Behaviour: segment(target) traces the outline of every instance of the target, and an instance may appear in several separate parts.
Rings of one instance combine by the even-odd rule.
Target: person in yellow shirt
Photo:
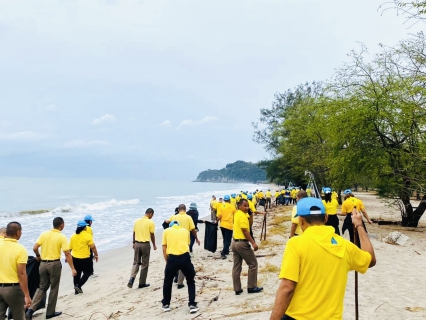
[[[332,199],[336,199],[337,200],[338,199],[338,195],[336,191],[333,190],[331,196]]]
[[[296,204],[292,209],[291,222],[292,222],[289,239],[295,236],[299,236],[303,234],[303,231],[300,225],[299,217],[295,216],[297,215],[297,202],[302,199],[307,197],[307,193],[302,190],[297,193],[296,198]]]
[[[223,241],[223,249],[221,252],[221,258],[226,259],[229,254],[229,249],[232,241],[233,225],[234,216],[236,209],[230,202],[231,197],[228,195],[224,195],[224,204],[218,208],[217,213],[217,222],[220,223],[220,228],[222,233]]]
[[[307,187],[306,192],[308,197],[311,197],[311,188]]]
[[[40,308],[38,308],[41,302],[45,300],[47,291],[50,287],[48,302],[46,313],[46,318],[48,319],[59,316],[63,313],[56,311],[56,306],[59,290],[60,281],[61,277],[62,265],[60,260],[61,256],[61,251],[64,252],[66,260],[71,270],[72,275],[75,276],[77,273],[74,267],[72,257],[69,250],[68,238],[61,233],[65,226],[64,220],[60,216],[53,219],[53,229],[42,233],[37,240],[33,248],[37,261],[41,260],[39,268],[40,280],[39,287],[35,293],[31,307],[26,311],[26,319],[32,319],[33,313]],[[41,246],[41,254],[40,256],[39,249]]]
[[[334,227],[336,235],[340,235],[339,224],[339,220],[337,215],[338,207],[339,205],[337,200],[332,198],[332,193],[331,188],[325,187],[324,190],[324,200],[322,200],[322,202],[325,208],[328,218],[325,224],[326,225]]]
[[[22,232],[22,228],[20,223],[16,222],[11,222],[7,225],[5,238],[0,243],[0,295],[0,319],[6,319],[6,312],[9,307],[15,320],[25,320],[25,309],[31,305],[31,300],[28,289],[28,283],[26,271],[26,267],[28,259],[28,255],[26,249],[17,241],[21,238]]]
[[[347,230],[349,231],[350,241],[354,243],[355,240],[354,235],[354,231],[353,226],[351,220],[351,213],[355,207],[358,211],[362,213],[367,220],[369,224],[373,224],[369,217],[365,209],[363,202],[359,199],[355,197],[350,189],[346,189],[344,192],[345,198],[344,202],[342,204],[341,215],[346,217],[343,223],[342,230],[342,235]],[[363,223],[365,230],[366,230],[364,222]],[[359,245],[359,240],[358,243]]]
[[[163,254],[166,264],[164,274],[163,291],[162,308],[164,312],[170,311],[170,304],[172,292],[173,280],[176,273],[180,270],[184,275],[187,281],[189,300],[189,309],[191,314],[198,311],[197,302],[195,302],[196,295],[195,280],[195,270],[190,258],[189,251],[190,236],[189,231],[185,228],[181,227],[178,221],[175,220],[170,222],[170,227],[163,232],[162,240]]]
[[[95,219],[91,216],[93,215],[86,215],[84,218],[87,224],[86,232],[90,234],[94,240],[94,235],[92,227],[93,221],[95,221]],[[93,272],[91,276],[94,278],[96,278],[98,275]],[[93,253],[91,249],[90,253],[90,257],[93,258]]]
[[[257,277],[258,263],[254,251],[258,251],[258,246],[250,234],[250,228],[248,210],[249,212],[249,205],[248,200],[242,199],[238,204],[238,210],[235,214],[234,219],[234,240],[232,244],[233,258],[233,271],[232,269],[233,287],[236,295],[240,295],[243,292],[241,284],[241,277],[242,265],[243,259],[249,267],[248,274],[247,289],[248,293],[260,293],[264,289],[257,286]],[[253,250],[249,247],[251,242]]]
[[[90,276],[93,272],[93,260],[98,262],[98,252],[92,237],[87,231],[87,224],[83,219],[77,223],[77,228],[75,233],[71,237],[69,246],[73,259],[73,263],[77,273],[73,278],[75,294],[83,294],[82,287],[87,281]],[[90,249],[95,254],[92,260],[91,256]]]
[[[232,205],[236,208],[237,201],[236,200],[236,194],[231,194],[231,198],[230,201],[231,205]]]
[[[6,229],[7,228],[3,227],[1,228],[0,229],[0,240],[4,239],[6,235]]]
[[[362,225],[362,219],[360,214],[355,210],[352,219],[360,235],[361,250],[347,240],[335,234],[333,227],[324,225],[327,218],[324,207],[320,199],[308,197],[297,202],[297,215],[300,219],[301,226],[304,232],[302,236],[292,238],[287,242],[284,253],[279,278],[281,279],[270,319],[275,320],[288,319],[320,319],[335,320],[342,319],[344,298],[348,273],[352,270],[362,273],[366,272],[369,267],[373,267],[376,261],[373,247]]]
[[[216,207],[217,201],[215,196],[213,194],[212,199],[210,203],[211,219],[212,222],[215,222],[216,218]]]
[[[277,190],[274,195],[275,201],[275,205],[278,206],[279,200],[280,192]]]
[[[268,190],[265,194],[266,200],[265,209],[271,209],[272,197],[272,195],[270,189],[268,189]]]
[[[135,221],[133,229],[133,240],[134,258],[132,270],[130,279],[127,285],[131,289],[139,271],[139,266],[141,266],[141,271],[140,275],[138,289],[143,288],[151,286],[146,281],[149,266],[150,252],[151,251],[150,240],[152,243],[154,251],[157,249],[155,242],[155,223],[151,220],[154,214],[154,210],[152,208],[148,208],[145,212],[145,216]]]
[[[293,188],[291,192],[291,197],[293,205],[294,204],[296,204],[297,195],[298,191],[296,188]]]
[[[169,220],[165,220],[166,223],[170,223],[172,221],[178,221],[180,226],[185,229],[189,231],[193,236],[198,245],[200,245],[200,242],[197,235],[197,231],[195,228],[195,224],[191,216],[189,216],[186,212],[186,207],[184,204],[180,204],[178,208],[179,212],[179,213],[172,216]],[[180,289],[184,287],[183,283],[184,279],[184,275],[182,271],[179,271],[178,275],[177,284],[178,289]],[[218,207],[219,206],[223,204],[219,202],[218,201],[215,205],[215,213]],[[216,221],[216,218],[213,220]]]

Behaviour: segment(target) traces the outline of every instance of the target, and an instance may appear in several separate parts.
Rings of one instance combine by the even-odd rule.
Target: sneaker
[[[195,313],[200,309],[196,306],[192,305],[188,307],[190,308],[189,309],[191,314]]]
[[[223,260],[227,259],[226,255],[222,255],[221,258]]]
[[[194,258],[194,256],[193,252],[190,252],[190,257],[193,258]]]
[[[98,276],[98,274],[94,273],[92,273],[90,277],[93,278],[97,278]]]
[[[171,310],[169,305],[163,305],[162,308],[164,312],[169,312]]]
[[[74,288],[76,292],[79,292],[77,293],[81,294],[84,292],[82,290],[79,286],[75,286]]]
[[[182,284],[178,284],[177,287],[177,289],[181,289],[185,287],[186,286]]]

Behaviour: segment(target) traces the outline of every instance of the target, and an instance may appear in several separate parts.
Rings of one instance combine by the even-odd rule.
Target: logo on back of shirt
[[[332,237],[331,242],[332,245],[337,245],[338,244],[337,241],[333,238],[335,237]]]

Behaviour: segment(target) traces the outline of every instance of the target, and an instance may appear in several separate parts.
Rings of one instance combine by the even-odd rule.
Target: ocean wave
[[[134,205],[140,203],[139,199],[134,199],[117,201],[116,199],[112,199],[112,200],[90,204],[86,204],[86,203],[78,205],[68,205],[55,208],[52,212],[53,213],[81,212],[82,211],[101,211],[112,207],[116,207],[126,205]]]

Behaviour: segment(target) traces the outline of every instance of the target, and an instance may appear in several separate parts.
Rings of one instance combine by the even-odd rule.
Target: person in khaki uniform
[[[127,286],[130,288],[132,288],[135,279],[139,270],[139,266],[142,265],[141,270],[138,288],[144,288],[151,285],[146,283],[146,280],[148,272],[150,253],[151,248],[150,245],[150,241],[152,242],[154,250],[158,249],[157,248],[155,242],[155,223],[151,220],[154,214],[154,210],[152,208],[148,208],[145,213],[144,217],[136,220],[134,224],[133,233],[133,238],[134,260],[130,279]]]
[[[254,251],[258,251],[258,246],[250,234],[249,213],[248,215],[249,208],[249,204],[246,199],[242,199],[238,204],[238,210],[235,214],[234,219],[234,240],[232,244],[233,258],[234,262],[232,271],[233,285],[236,295],[240,295],[243,291],[241,287],[241,281],[240,277],[242,269],[242,262],[245,261],[249,267],[248,276],[248,293],[257,293],[262,291],[263,287],[257,287],[257,274],[258,266]],[[253,250],[249,247],[251,242]]]
[[[22,226],[17,222],[12,222],[7,225],[5,238],[0,243],[0,319],[6,319],[6,312],[9,307],[13,315],[13,319],[18,320],[25,320],[25,308],[28,308],[31,304],[31,300],[28,289],[28,284],[26,270],[26,266],[28,259],[27,251],[18,241],[22,234]]]
[[[63,312],[56,312],[56,306],[59,290],[60,279],[61,277],[62,265],[60,260],[61,256],[61,251],[64,252],[67,261],[71,269],[73,277],[76,275],[71,254],[70,255],[68,240],[61,232],[65,226],[64,220],[60,216],[53,219],[53,229],[45,232],[40,235],[33,248],[37,260],[41,261],[39,269],[40,279],[40,284],[33,298],[33,302],[31,306],[27,311],[26,315],[26,319],[32,319],[33,313],[37,310],[40,303],[45,299],[47,290],[50,288],[46,317],[48,319],[59,316]],[[41,246],[41,254],[40,256],[39,249]]]

